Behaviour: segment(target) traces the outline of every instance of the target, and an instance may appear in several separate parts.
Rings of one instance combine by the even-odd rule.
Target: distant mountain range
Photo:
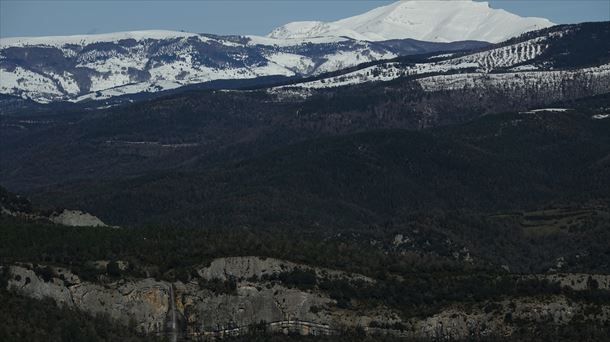
[[[25,110],[16,105],[13,113],[3,114],[0,181],[11,189],[26,189],[85,178],[121,177],[156,170],[200,168],[232,160],[241,160],[290,144],[319,137],[378,129],[419,129],[466,122],[485,115],[507,112],[522,112],[590,96],[610,93],[610,29],[606,22],[553,27],[529,33],[502,44],[454,55],[422,55],[402,57],[390,62],[382,61],[304,80],[290,80],[279,86],[267,86],[245,90],[202,90],[177,93],[146,101],[96,110],[70,110],[70,106],[49,105]],[[602,111],[589,116],[608,114]]]
[[[393,41],[384,43],[361,41],[340,37],[277,40],[263,37],[231,37],[168,31],[140,31],[88,36],[24,38],[2,39],[0,53],[0,92],[31,99],[37,102],[99,100],[122,95],[166,90],[188,85],[221,80],[241,80],[272,76],[285,78],[309,76],[342,69],[363,63],[406,55],[439,51],[468,49],[487,45],[480,42],[432,43],[409,40]]]
[[[478,49],[523,33],[554,25],[546,19],[520,17],[502,10],[491,9],[486,3],[467,1],[403,1],[375,9],[364,14],[332,23],[310,22],[288,24],[274,30],[266,37],[254,36],[224,36],[172,31],[141,31],[75,36],[23,38],[5,38],[0,40],[0,93],[46,103],[57,101],[81,102],[160,92],[187,86],[223,81],[222,85],[209,85],[218,88],[232,88],[242,86],[245,80],[250,80],[247,84],[267,84],[270,78],[277,81],[320,75],[366,63],[409,55]]]
[[[610,26],[606,23],[586,23],[574,25],[559,25],[545,29],[527,33],[499,44],[476,50],[407,58],[399,58],[389,61],[382,61],[301,81],[273,89],[279,91],[287,89],[305,91],[326,88],[338,87],[371,82],[390,81],[400,78],[418,78],[424,88],[434,84],[441,88],[456,88],[472,85],[472,80],[482,75],[486,75],[487,79],[501,82],[507,86],[512,83],[522,83],[527,79],[546,79],[550,81],[554,78],[558,81],[570,75],[578,74],[584,77],[587,73],[593,77],[602,77],[610,72]],[[607,86],[601,92],[608,91]]]

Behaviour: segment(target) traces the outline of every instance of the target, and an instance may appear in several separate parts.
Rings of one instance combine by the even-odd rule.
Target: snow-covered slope
[[[305,77],[350,67],[363,63],[413,54],[444,50],[456,50],[479,47],[480,43],[468,42],[439,44],[409,40],[384,43],[362,41],[341,37],[282,39],[252,36],[223,36],[171,31],[137,31],[97,35],[0,39],[0,94],[13,95],[43,103],[54,101],[104,100],[123,95],[157,92],[194,84],[225,80],[249,80],[264,77]]]
[[[76,101],[87,99],[105,99],[110,97],[143,92],[153,92],[217,80],[230,80],[251,79],[266,76],[307,76],[340,69],[371,61],[397,57],[395,52],[378,44],[344,38],[285,39],[281,40],[264,37],[226,37],[174,31],[139,31],[97,35],[0,39],[0,93],[20,96],[42,102],[61,100]]]
[[[296,84],[297,87],[308,88],[322,88],[337,87],[368,82],[387,81],[406,76],[412,76],[437,73],[456,72],[468,70],[480,72],[490,72],[500,68],[505,69],[530,61],[541,55],[547,48],[546,38],[540,37],[511,45],[490,49],[486,51],[474,53],[459,57],[449,58],[449,55],[430,57],[429,62],[417,63],[412,63],[404,65],[398,62],[390,62],[372,66],[348,73],[313,81]],[[530,70],[536,70],[540,67],[533,65],[519,65],[517,71]]]
[[[0,94],[13,95],[43,103],[61,101],[103,100],[124,95],[156,92],[213,81],[257,79],[263,77],[307,77],[340,70],[364,63],[409,55],[443,51],[466,50],[483,46],[480,41],[495,42],[528,31],[552,25],[548,20],[535,18],[522,18],[504,11],[492,9],[485,3],[467,0],[413,1],[396,3],[378,8],[361,15],[329,23],[314,22],[292,23],[275,30],[267,37],[249,36],[222,36],[175,31],[139,31],[92,35],[0,39]],[[488,69],[515,64],[534,58],[545,49],[544,42],[532,41],[516,46],[448,62],[442,59],[436,64],[414,66],[414,70],[403,70],[396,74],[429,72],[459,68],[481,68]],[[386,80],[397,76],[393,74],[381,76]]]
[[[474,52],[466,53],[442,54],[434,56],[415,62],[406,61],[400,62],[384,62],[357,70],[314,80],[292,84],[280,88],[314,89],[339,87],[370,82],[388,81],[403,77],[419,78],[433,75],[463,73],[476,73],[481,74],[535,71],[550,71],[559,66],[566,68],[573,69],[583,63],[590,66],[604,65],[610,62],[610,57],[606,54],[610,46],[610,42],[589,44],[591,51],[582,51],[583,40],[594,38],[603,41],[610,37],[610,33],[604,23],[557,26],[543,30],[529,33],[494,46]],[[588,56],[606,56],[597,63],[589,63],[582,60],[578,53]],[[555,59],[558,55],[573,59],[572,64],[556,63]],[[449,82],[453,82],[454,78],[446,78]],[[593,68],[592,70],[604,71]],[[510,74],[514,76],[519,74]]]
[[[38,37],[18,37],[4,38],[0,39],[0,47],[13,47],[34,46],[38,45],[45,46],[49,46],[61,48],[65,45],[87,45],[95,43],[116,42],[123,40],[127,40],[140,41],[150,39],[158,40],[199,36],[193,33],[179,31],[157,30],[144,30],[142,31],[132,31],[85,35],[58,36]]]
[[[274,29],[268,36],[272,38],[306,38],[330,36],[344,36],[359,40],[376,41],[411,38],[424,41],[443,42],[474,40],[497,43],[526,32],[554,26],[549,20],[541,18],[524,18],[506,11],[489,7],[488,3],[469,0],[407,0],[376,8],[363,14],[329,23],[314,21],[294,22]]]

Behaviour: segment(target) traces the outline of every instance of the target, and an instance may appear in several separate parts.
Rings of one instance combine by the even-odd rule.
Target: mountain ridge
[[[413,54],[448,50],[452,51],[484,46],[483,42],[443,43],[433,43],[410,40],[383,42],[369,42],[337,37],[280,40],[253,36],[221,36],[173,31],[135,31],[109,34],[27,38],[7,38],[0,40],[0,93],[27,98],[42,103],[57,101],[78,102],[92,100],[105,100],[123,95],[151,93],[179,88],[184,86],[222,80],[251,80],[263,77],[305,77],[354,66],[362,63]]]
[[[281,86],[275,89],[290,88],[314,89],[338,87],[371,82],[386,82],[406,77],[419,78],[442,74],[474,74],[520,73],[535,72],[537,76],[544,75],[536,72],[554,72],[559,70],[570,71],[594,67],[599,67],[591,72],[598,76],[606,72],[610,59],[607,54],[610,49],[610,27],[607,22],[597,23],[589,23],[558,25],[541,30],[526,33],[501,43],[469,51],[460,51],[453,53],[399,57],[392,60],[373,62],[355,67],[306,79],[296,80],[289,84]],[[515,77],[506,76],[508,82]]]
[[[293,38],[306,38],[332,36],[343,36],[361,40],[374,41],[409,38],[427,41],[442,42],[448,42],[462,40],[476,40],[497,43],[526,32],[556,25],[547,19],[532,17],[521,17],[504,10],[491,8],[487,2],[465,1],[459,0],[427,1],[410,0],[400,1],[373,9],[365,13],[331,22],[312,21],[292,22],[276,28],[269,33],[268,37],[280,39]]]
[[[475,49],[510,38],[529,31],[553,25],[549,20],[537,18],[523,18],[505,11],[490,8],[487,3],[468,1],[414,1],[401,1],[374,9],[363,14],[330,23],[315,22],[291,23],[277,29],[267,36],[222,36],[210,34],[162,30],[131,31],[88,35],[0,38],[0,93],[33,100],[40,103],[63,101],[71,102],[102,101],[104,106],[144,96],[137,95],[171,91],[186,86],[224,80],[253,80],[264,77],[301,78],[315,76],[372,62],[416,54]]]

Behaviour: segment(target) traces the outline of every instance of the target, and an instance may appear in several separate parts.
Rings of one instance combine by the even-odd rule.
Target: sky
[[[83,0],[0,0],[0,37],[63,35],[104,33],[122,31],[154,29],[182,30],[191,32],[223,34],[243,34],[264,35],[276,27],[292,21],[309,20],[331,21],[362,13],[373,8],[394,2],[381,0],[229,0],[179,1],[157,0],[107,0],[103,1]],[[534,16],[547,18],[556,23],[574,23],[586,21],[610,21],[610,0],[490,0],[490,7],[501,8],[522,16]]]

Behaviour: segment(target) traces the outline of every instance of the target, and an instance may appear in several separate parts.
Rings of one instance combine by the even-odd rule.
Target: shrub
[[[120,277],[121,275],[121,270],[117,261],[112,261],[108,263],[106,269],[107,274],[112,277]]]

